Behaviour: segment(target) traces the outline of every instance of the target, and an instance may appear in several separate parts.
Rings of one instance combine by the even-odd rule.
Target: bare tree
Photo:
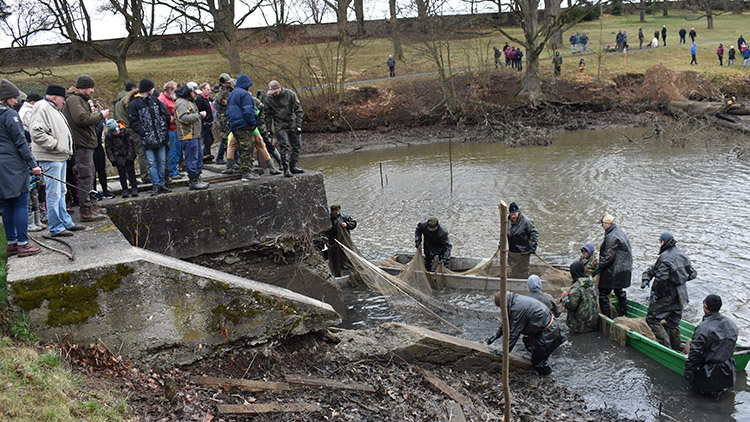
[[[639,6],[640,22],[645,22],[645,5],[644,0],[640,0],[639,2]]]
[[[506,37],[526,48],[526,66],[521,88],[520,94],[525,95],[532,105],[540,102],[543,98],[541,90],[541,84],[539,66],[540,57],[549,41],[557,31],[563,32],[573,26],[588,14],[584,12],[575,18],[571,8],[557,18],[547,20],[540,25],[538,17],[538,11],[540,4],[540,0],[512,0],[520,18],[523,34],[523,39],[511,35],[500,26],[495,27]],[[600,0],[593,4],[587,3],[583,0],[577,0],[573,7],[584,7],[588,11],[593,11],[595,7],[599,7]],[[501,0],[493,0],[498,3]]]
[[[356,21],[357,23],[357,35],[362,36],[366,34],[365,25],[365,21],[364,4],[363,0],[353,0]]]
[[[327,10],[327,6],[323,0],[302,0],[302,4],[307,7],[309,13],[309,17],[313,24],[317,25],[322,23],[325,14]]]
[[[108,0],[103,9],[123,18],[125,28],[127,32],[127,36],[118,42],[115,51],[111,51],[101,44],[93,39],[92,34],[91,13],[83,0],[73,2],[68,0],[40,0],[40,4],[53,18],[53,28],[63,37],[70,41],[74,47],[81,49],[86,47],[90,48],[103,57],[115,63],[118,71],[118,80],[122,82],[129,80],[126,62],[128,50],[142,33],[143,11],[143,0]]]
[[[53,28],[53,18],[48,14],[44,13],[38,8],[34,7],[34,2],[27,0],[19,0],[13,4],[2,8],[1,17],[2,32],[11,39],[10,47],[24,47],[29,45],[29,41],[36,35],[42,32],[48,31]]]
[[[396,0],[389,0],[390,18],[390,22],[392,37],[394,48],[394,53],[393,55],[396,60],[403,60],[404,58],[403,49],[401,44],[399,23],[398,20],[396,4]]]
[[[291,0],[269,0],[266,7],[260,9],[263,16],[264,20],[268,27],[274,34],[278,40],[283,40],[286,30],[292,22],[291,21],[291,15],[290,11],[296,6]],[[266,9],[270,9],[273,18],[269,19],[266,15]]]
[[[237,5],[235,0],[155,0],[160,4],[169,8],[190,24],[181,28],[191,30],[198,28],[207,36],[219,54],[228,60],[231,74],[238,74],[242,72],[240,55],[238,44],[240,40],[238,36],[238,29],[252,13],[256,11],[262,4],[262,0],[239,0],[243,8],[241,15],[237,16]]]
[[[341,62],[336,62],[340,69],[339,86],[339,100],[343,102],[345,93],[344,87],[347,71],[347,59],[351,50],[353,47],[348,30],[348,23],[347,14],[352,0],[324,0],[325,4],[336,13],[337,18],[338,38],[338,49],[337,56]]]
[[[662,5],[663,3],[662,12],[663,10],[663,15],[664,17],[668,16],[668,0],[663,0]]]
[[[545,6],[545,16],[546,24],[549,25],[553,22],[560,19],[561,13],[562,13],[561,8],[562,0],[544,0]],[[551,43],[559,47],[563,47],[563,33],[562,28],[558,28],[557,30],[553,32],[551,39]]]

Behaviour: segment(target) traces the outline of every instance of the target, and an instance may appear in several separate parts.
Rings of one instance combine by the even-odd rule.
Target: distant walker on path
[[[389,69],[390,75],[390,77],[395,77],[395,68],[396,62],[392,55],[389,55],[389,57],[387,61],[387,65]]]

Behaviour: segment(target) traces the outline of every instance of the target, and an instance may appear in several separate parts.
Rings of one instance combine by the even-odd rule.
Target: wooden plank
[[[220,415],[248,415],[270,413],[315,413],[323,411],[318,405],[311,403],[256,403],[252,404],[237,405],[223,404],[217,405],[218,411]]]
[[[465,415],[463,410],[460,404],[459,404],[454,401],[450,400],[445,403],[447,418],[447,422],[466,422]]]
[[[438,378],[431,372],[420,368],[425,381],[432,387],[442,392],[459,404],[464,407],[473,407],[473,403],[470,399],[453,388],[443,381]]]
[[[276,392],[288,391],[290,388],[289,384],[282,382],[274,382],[260,381],[241,379],[223,378],[203,376],[193,376],[190,380],[195,384],[211,386],[215,387],[226,386],[236,387],[244,389],[248,391],[256,392],[268,390]]]
[[[310,386],[320,386],[345,390],[361,391],[366,392],[376,392],[375,388],[369,385],[355,382],[347,383],[335,380],[291,374],[288,374],[284,376],[287,383],[292,384]]]

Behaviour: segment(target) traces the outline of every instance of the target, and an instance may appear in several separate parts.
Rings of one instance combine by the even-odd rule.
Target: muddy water
[[[750,166],[727,152],[733,144],[719,141],[709,146],[702,144],[677,148],[654,140],[640,141],[645,130],[629,130],[630,143],[618,131],[591,131],[563,133],[552,146],[511,149],[499,144],[469,143],[452,145],[453,190],[451,186],[448,143],[366,152],[348,155],[304,158],[303,166],[324,173],[329,203],[338,203],[360,222],[352,237],[369,259],[380,259],[396,251],[413,249],[413,231],[417,221],[435,214],[450,232],[454,256],[490,257],[497,247],[499,232],[498,201],[516,201],[540,231],[539,253],[558,263],[570,263],[587,240],[599,245],[604,234],[597,222],[602,213],[611,213],[629,237],[634,255],[633,287],[628,290],[629,298],[645,303],[648,294],[639,288],[640,273],[657,258],[659,234],[666,229],[674,233],[679,246],[690,256],[700,276],[687,286],[692,299],[683,316],[694,323],[700,322],[702,298],[711,293],[720,294],[724,301],[723,311],[738,323],[742,342],[750,344],[750,235],[745,228],[750,227]],[[585,397],[592,407],[615,407],[625,415],[642,420],[656,420],[661,405],[664,420],[693,421],[750,420],[750,390],[745,373],[739,375],[736,387],[717,403],[692,395],[682,378],[632,350],[593,334],[573,337],[552,356],[553,377]],[[456,323],[466,330],[465,337],[481,341],[496,330],[497,315],[486,292],[440,292],[441,299],[470,311],[456,316]],[[363,291],[348,291],[352,326],[369,326],[401,318],[391,312],[383,299]]]

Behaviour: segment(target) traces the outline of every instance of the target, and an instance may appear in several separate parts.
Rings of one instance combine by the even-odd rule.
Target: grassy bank
[[[581,23],[564,34],[564,48],[560,49],[563,60],[563,77],[572,78],[578,74],[578,56],[571,56],[567,40],[572,31],[586,32],[590,39],[587,57],[587,74],[596,76],[600,66],[603,79],[610,79],[619,74],[632,72],[640,74],[660,62],[672,70],[694,69],[710,78],[729,79],[749,76],[750,72],[741,68],[742,59],[738,59],[739,65],[719,67],[715,52],[719,42],[723,43],[726,50],[735,43],[746,22],[746,15],[725,14],[714,17],[715,30],[707,30],[705,20],[692,21],[698,14],[684,10],[672,10],[669,17],[661,17],[661,10],[655,15],[647,15],[645,23],[640,23],[638,15],[613,16],[605,15],[598,21]],[[244,71],[252,77],[257,88],[264,88],[269,80],[276,78],[298,87],[309,86],[309,72],[304,64],[314,55],[313,48],[324,51],[327,44],[305,45],[288,45],[268,43],[249,46],[243,50]],[[207,51],[190,54],[183,52],[168,52],[158,57],[128,59],[131,78],[136,81],[147,76],[159,87],[171,78],[181,83],[191,80],[215,82],[220,73],[227,71],[227,61],[214,52]],[[101,60],[94,62],[53,66],[54,77],[38,78],[15,76],[10,78],[28,91],[38,90],[50,82],[70,86],[79,74],[90,73],[98,82],[98,96],[108,103],[121,88],[115,81],[116,69],[111,62]],[[451,61],[453,69],[494,69],[491,51],[493,46],[501,47],[508,40],[498,32],[488,29],[475,31],[473,36],[461,35],[461,39],[450,40],[452,54]],[[388,73],[385,62],[393,47],[389,38],[369,38],[356,42],[357,46],[348,63],[348,81],[358,81],[386,77]],[[405,61],[397,64],[397,75],[435,72],[435,65],[419,49],[419,43],[405,38]],[[697,29],[697,42],[712,41],[698,45],[698,66],[690,66],[690,44],[678,45],[678,33],[680,26],[689,30],[693,26]],[[628,31],[631,50],[626,57],[618,54],[597,55],[603,44],[613,44],[618,30]],[[643,27],[646,45],[652,39],[654,30],[660,29],[663,24],[668,28],[668,47],[638,50],[638,28]],[[543,75],[552,76],[551,60],[552,50],[543,53],[542,69]],[[521,37],[520,28],[508,28],[512,35]],[[309,63],[317,70],[324,64],[313,59]],[[387,87],[392,83],[387,80],[376,84]],[[285,77],[279,66],[286,68]]]

